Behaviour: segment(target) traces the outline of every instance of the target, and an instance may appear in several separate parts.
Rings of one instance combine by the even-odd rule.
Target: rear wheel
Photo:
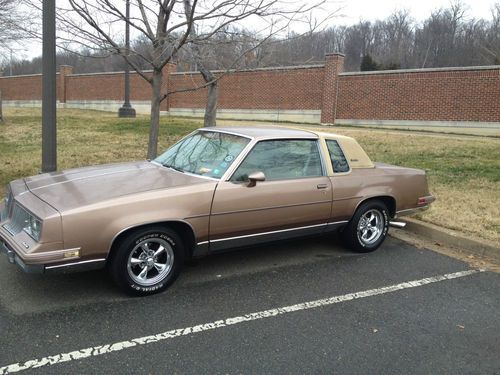
[[[354,251],[364,253],[374,251],[382,244],[387,234],[389,222],[389,217],[388,210],[383,202],[376,200],[373,200],[362,203],[355,213],[342,233],[342,236],[345,244]]]
[[[173,231],[167,228],[159,227],[151,227],[131,232],[128,236],[123,239],[117,247],[110,264],[111,273],[116,283],[126,292],[133,295],[148,295],[163,291],[177,278],[184,261],[184,249],[180,237]]]

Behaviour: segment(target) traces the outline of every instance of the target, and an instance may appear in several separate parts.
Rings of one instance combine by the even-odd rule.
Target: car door
[[[322,232],[330,216],[332,195],[331,182],[325,174],[317,139],[275,139],[258,141],[228,179],[219,183],[214,194],[210,220],[210,250],[214,251],[272,240]],[[265,176],[265,181],[259,181],[253,186],[248,181],[248,176],[256,171],[263,172]]]

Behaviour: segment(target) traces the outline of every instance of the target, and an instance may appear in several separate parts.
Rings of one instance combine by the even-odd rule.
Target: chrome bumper
[[[7,255],[8,259],[11,264],[15,264],[21,268],[24,272],[31,273],[43,273],[45,269],[44,265],[29,265],[24,262],[10,247],[1,237],[0,240],[0,253],[4,253]]]
[[[76,261],[60,264],[26,264],[6,242],[0,237],[0,253],[6,253],[10,264],[15,264],[25,272],[28,273],[70,273],[86,271],[100,269],[105,267],[106,259],[96,259]]]
[[[412,208],[403,210],[397,211],[394,217],[395,218],[397,218],[403,216],[407,216],[411,215],[427,210],[430,206],[436,199],[433,195],[427,195],[429,196],[419,197],[417,203],[417,207]]]
[[[394,217],[394,218],[398,218],[404,216],[408,216],[413,215],[420,212],[427,210],[430,206],[428,205],[424,206],[414,208],[398,211],[396,213]]]

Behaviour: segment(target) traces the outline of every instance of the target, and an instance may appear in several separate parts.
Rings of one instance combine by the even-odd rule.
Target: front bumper
[[[42,273],[46,270],[44,265],[30,265],[26,264],[6,242],[0,237],[0,253],[5,253],[7,256],[10,263],[18,265],[24,272],[31,273]]]
[[[26,273],[70,273],[101,269],[105,267],[106,259],[102,258],[97,259],[77,260],[61,263],[39,264],[26,264],[20,256],[0,237],[0,253],[4,253],[7,256],[10,263],[15,264]]]

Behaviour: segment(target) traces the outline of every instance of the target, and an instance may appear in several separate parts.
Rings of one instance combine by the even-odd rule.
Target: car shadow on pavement
[[[133,298],[124,294],[114,284],[105,270],[68,274],[27,274],[9,263],[3,255],[0,259],[0,307],[16,315],[30,314],[56,310],[78,306],[105,302],[106,303],[128,300]],[[356,255],[339,246],[339,242],[335,235],[316,237],[284,241],[277,243],[258,246],[217,254],[198,260],[187,262],[182,274],[173,287],[177,288],[233,276],[249,274],[295,265],[323,261],[327,258],[338,258]]]

